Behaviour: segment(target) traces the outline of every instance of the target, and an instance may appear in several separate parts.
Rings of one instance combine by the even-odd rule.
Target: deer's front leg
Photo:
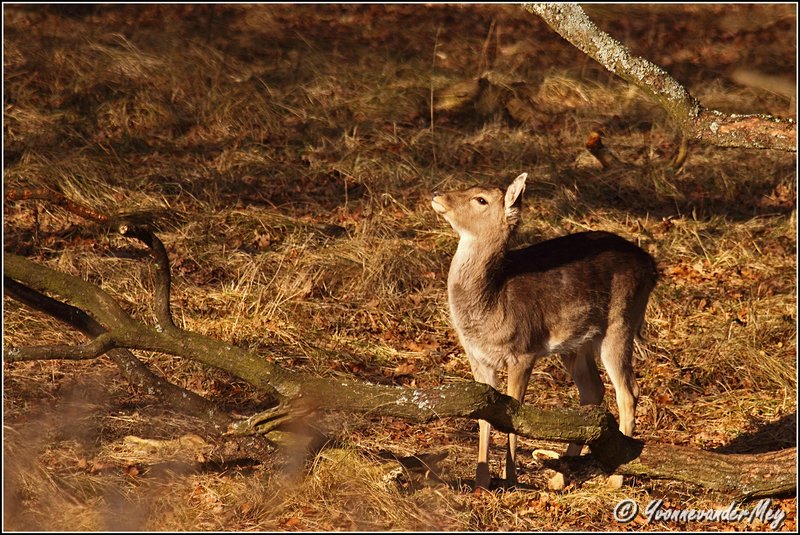
[[[508,377],[507,394],[522,403],[532,371],[532,364],[531,360],[526,359],[508,367]],[[508,484],[513,484],[517,482],[516,471],[516,457],[517,435],[510,432],[508,439],[504,472],[504,478]]]
[[[478,459],[475,482],[475,487],[480,488],[489,489],[491,478],[489,467],[489,453],[491,433],[491,425],[486,420],[479,420],[479,438]],[[469,360],[475,381],[481,383],[488,384],[489,386],[496,387],[497,378],[495,370],[478,361],[468,353]]]

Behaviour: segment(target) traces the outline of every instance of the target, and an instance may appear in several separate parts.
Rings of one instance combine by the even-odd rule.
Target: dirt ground
[[[457,239],[430,207],[430,192],[485,182],[504,185],[522,171],[529,173],[518,245],[587,229],[615,231],[655,255],[662,276],[652,296],[636,361],[640,394],[636,435],[643,440],[731,453],[757,453],[797,446],[796,154],[690,145],[687,162],[678,170],[668,167],[681,139],[663,111],[638,91],[594,63],[517,5],[412,5],[4,5],[4,191],[46,187],[102,213],[148,212],[172,260],[174,315],[180,327],[255,351],[283,366],[317,375],[401,386],[431,387],[471,379],[469,367],[447,319],[446,277]],[[543,530],[596,531],[770,530],[767,522],[648,521],[643,509],[655,499],[674,509],[723,509],[733,498],[685,484],[631,477],[616,491],[589,458],[563,491],[549,491],[545,458],[565,445],[521,439],[519,486],[472,492],[478,424],[449,418],[424,425],[366,415],[320,415],[327,443],[308,454],[286,451],[260,437],[232,440],[203,419],[171,410],[156,398],[129,385],[106,356],[95,360],[4,363],[3,370],[4,530],[448,531]],[[796,7],[792,5],[685,5],[589,5],[586,9],[598,26],[675,76],[703,105],[726,112],[796,116]],[[141,321],[153,323],[152,274],[144,249],[50,202],[4,200],[3,249],[98,284]],[[159,354],[137,353],[150,369],[242,416],[263,408],[265,395],[241,380],[194,363]],[[2,347],[84,343],[83,336],[5,297]],[[578,395],[557,355],[536,364],[525,402],[542,406],[578,406]],[[626,165],[604,171],[584,149],[585,138],[595,129]],[[767,505],[787,515],[779,530],[796,529],[796,495],[777,497]],[[624,499],[634,500],[641,512],[628,524],[614,520],[614,507]],[[497,477],[506,437],[495,432],[491,463]],[[614,399],[606,376],[606,401]]]

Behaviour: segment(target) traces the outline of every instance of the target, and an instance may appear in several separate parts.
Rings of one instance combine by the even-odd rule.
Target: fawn
[[[468,358],[475,380],[496,387],[498,370],[506,367],[508,376],[507,394],[522,402],[537,357],[558,352],[578,388],[581,405],[602,403],[604,388],[595,360],[598,353],[615,389],[622,433],[632,437],[638,392],[633,366],[633,342],[643,323],[648,299],[657,279],[656,263],[648,253],[617,235],[606,232],[585,232],[568,235],[516,250],[508,250],[508,242],[520,219],[521,204],[527,173],[522,173],[505,189],[481,186],[433,195],[432,208],[446,219],[459,236],[458,246],[451,263],[447,281],[449,309],[452,322]],[[482,419],[479,423],[479,448],[475,487],[489,488],[490,480],[488,457],[491,425]],[[508,484],[516,481],[516,436],[509,433],[504,476]],[[580,445],[571,444],[565,454],[576,455],[582,450]],[[618,479],[612,484],[621,485],[621,475]]]

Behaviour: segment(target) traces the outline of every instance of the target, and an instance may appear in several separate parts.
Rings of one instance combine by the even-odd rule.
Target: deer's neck
[[[501,285],[501,270],[506,254],[506,240],[487,241],[483,240],[479,242],[473,237],[466,236],[460,238],[456,252],[451,263],[448,278],[448,291],[451,309],[455,312],[469,310],[470,314],[488,312],[496,304]]]

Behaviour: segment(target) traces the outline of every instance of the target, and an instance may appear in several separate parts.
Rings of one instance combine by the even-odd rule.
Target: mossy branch
[[[114,348],[106,353],[129,383],[141,391],[159,398],[168,406],[177,410],[197,415],[203,415],[209,418],[219,427],[225,427],[231,418],[209,401],[193,392],[184,389],[155,374],[129,350],[124,348]],[[71,326],[88,336],[98,337],[108,332],[102,325],[81,310],[51,298],[23,285],[12,279],[4,277],[4,293],[29,307],[45,313]],[[8,351],[5,356],[6,361],[18,360]],[[55,358],[51,355],[43,358]]]
[[[134,238],[146,245],[154,257],[156,269],[154,295],[156,317],[161,328],[167,330],[177,330],[171,314],[170,295],[171,278],[169,258],[164,244],[147,225],[136,225],[123,221],[118,224],[117,231],[124,236]]]
[[[678,82],[663,69],[643,58],[633,56],[626,47],[596,26],[578,4],[538,3],[524,3],[523,8],[538,16],[562,37],[613,73],[641,89],[666,110],[686,138],[718,146],[746,148],[773,149],[796,152],[796,120],[777,118],[767,114],[747,115],[728,114],[705,108]]]
[[[88,343],[80,346],[72,345],[59,345],[31,346],[19,348],[12,347],[6,351],[5,360],[9,362],[18,362],[40,360],[53,360],[57,359],[70,360],[86,360],[96,358],[117,347],[117,343],[111,333],[107,332],[98,336]]]

